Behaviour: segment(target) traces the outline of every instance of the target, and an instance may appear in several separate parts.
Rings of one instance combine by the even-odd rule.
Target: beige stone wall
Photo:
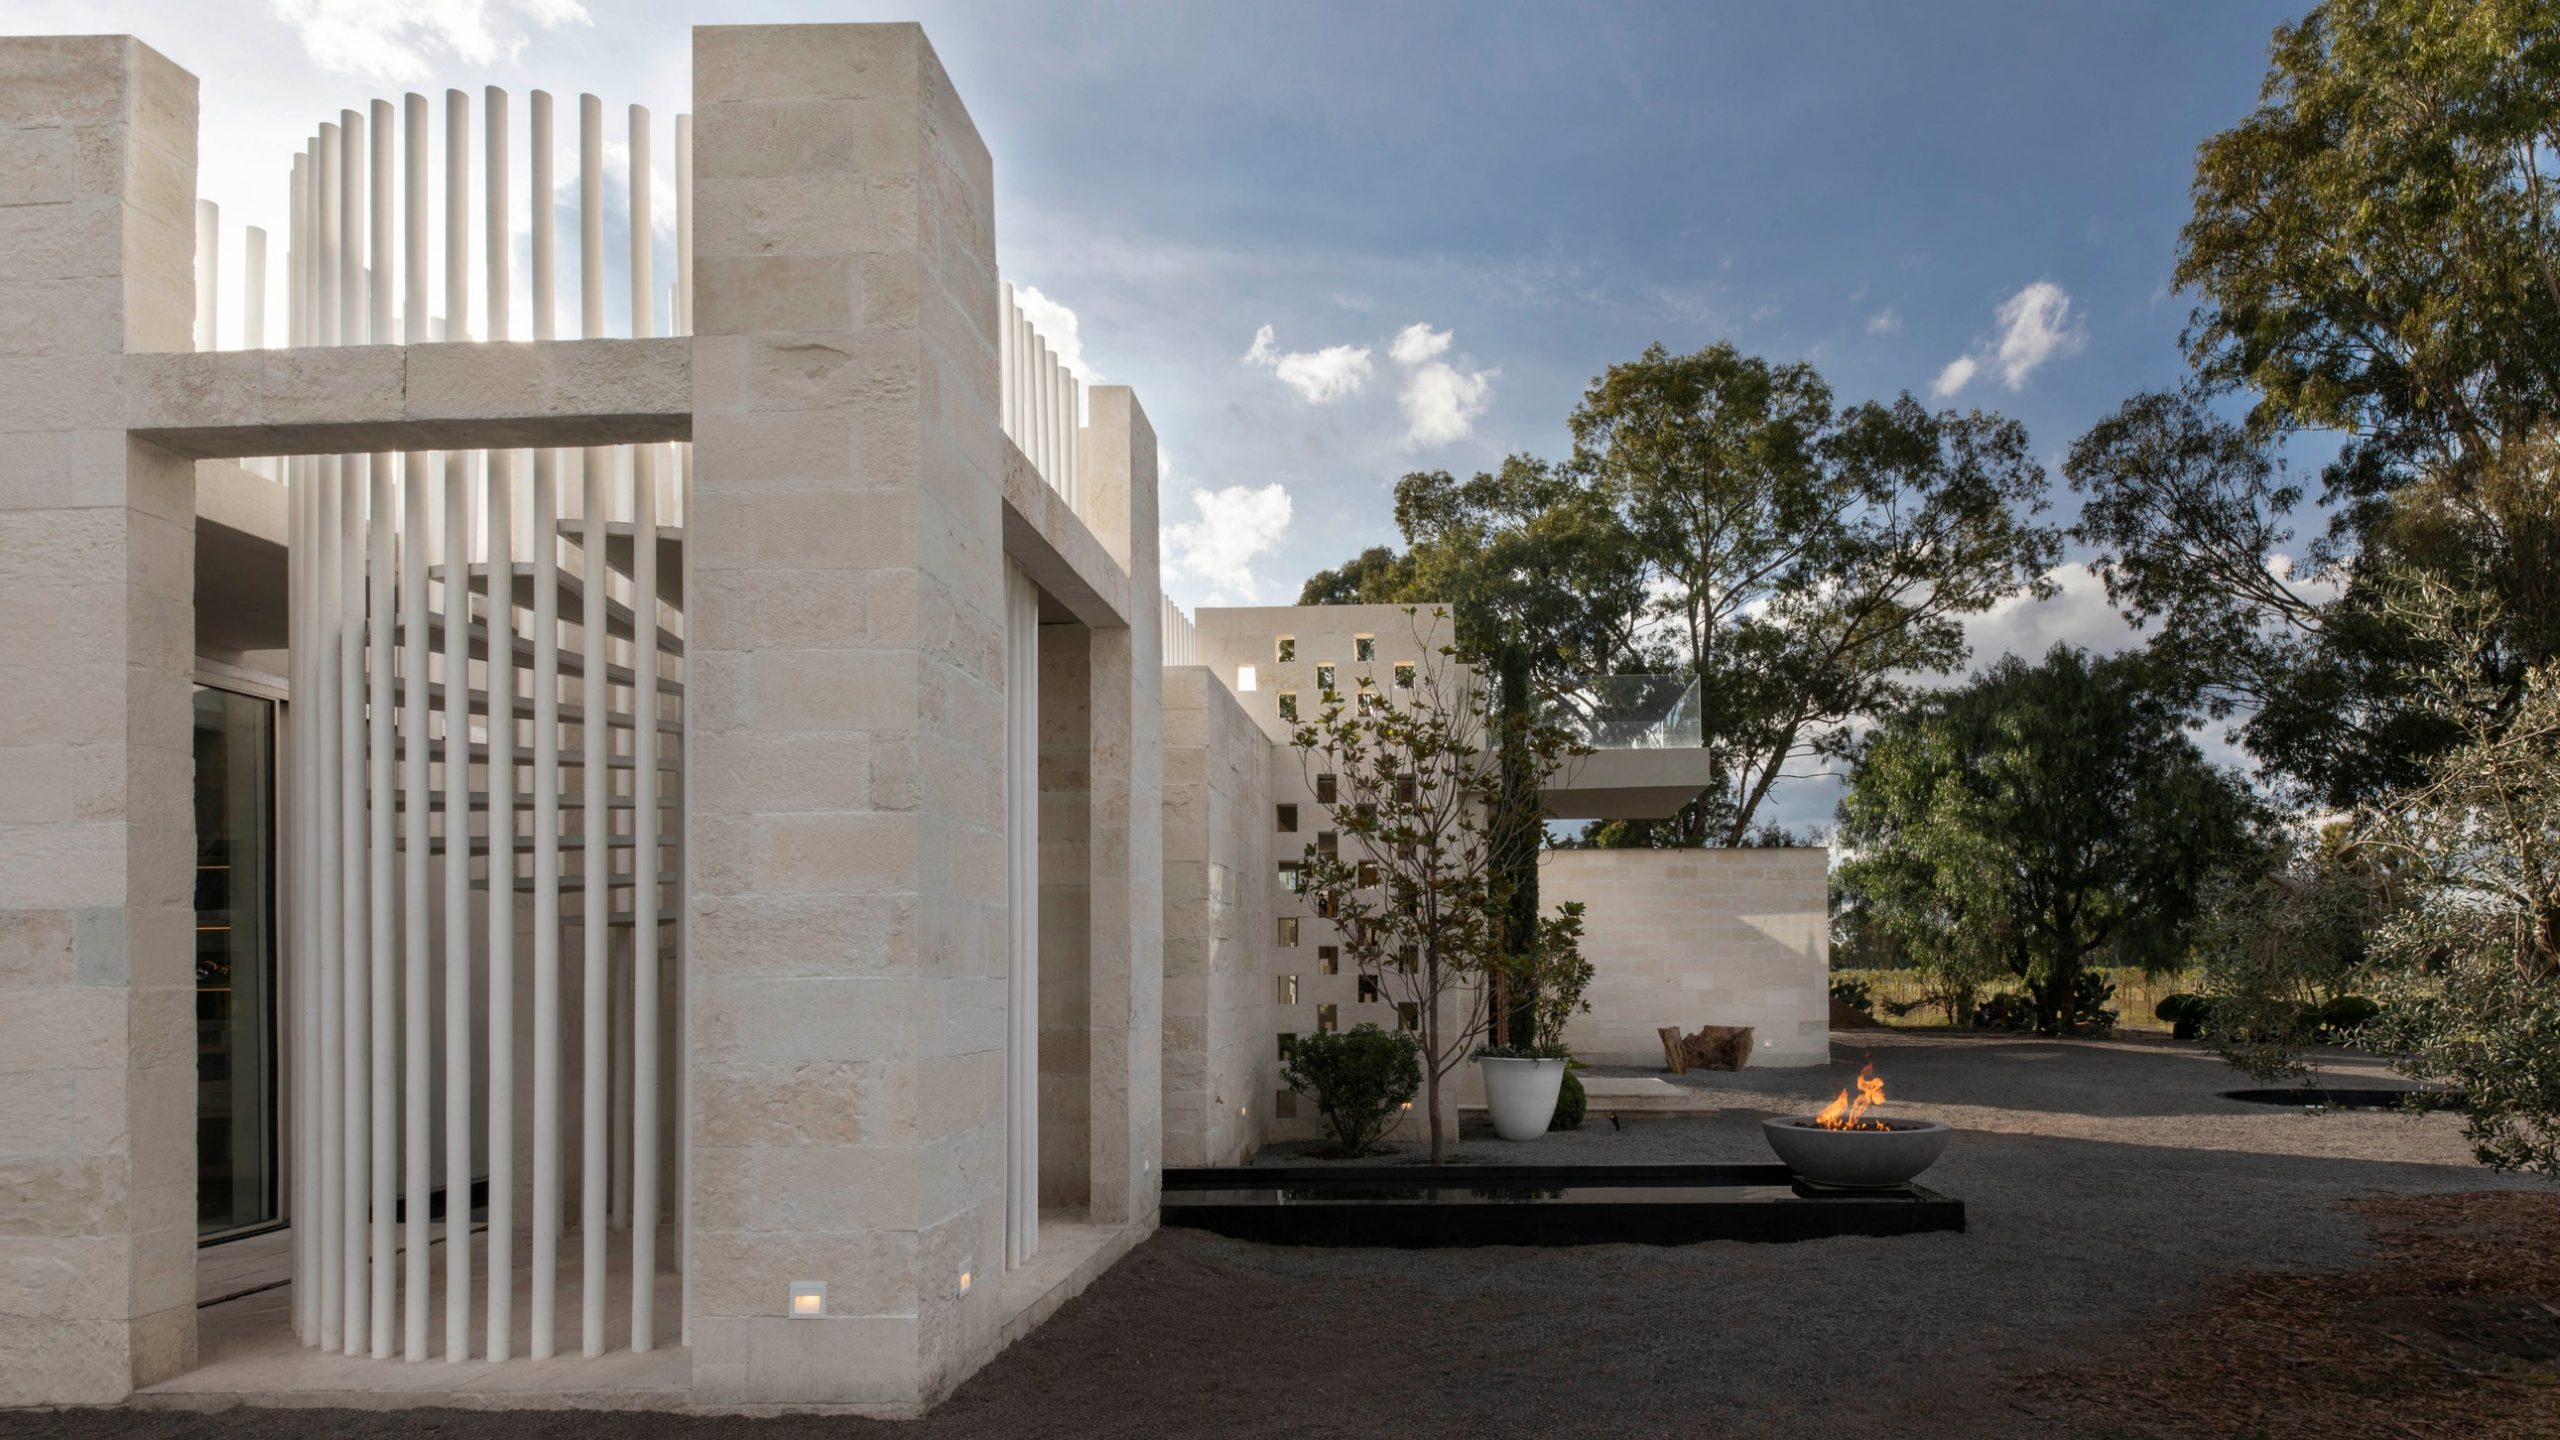
[[[693,988],[693,1283],[688,1292],[697,1403],[830,1403],[895,1413],[930,1404],[991,1353],[1002,1330],[1006,856],[1002,799],[1003,557],[992,162],[941,64],[916,25],[704,27],[694,31],[697,196],[688,851]],[[828,1280],[825,1318],[785,1318],[789,1281]]]
[[[1828,852],[1821,848],[1674,850],[1564,850],[1547,852],[1541,871],[1541,901],[1546,908],[1577,900],[1587,904],[1585,954],[1595,968],[1587,1013],[1568,1026],[1567,1041],[1585,1060],[1607,1064],[1660,1065],[1659,1027],[1675,1023],[1687,1031],[1708,1023],[1754,1027],[1754,1067],[1822,1064],[1828,1060]]]
[[[1253,1112],[1269,1117],[1278,1085],[1270,953],[1274,910],[1269,738],[1226,687],[1200,666],[1165,671],[1165,1018],[1163,1102],[1166,1164],[1185,1166],[1239,1164],[1249,1159],[1263,1140]]]
[[[195,78],[128,36],[0,40],[0,635],[0,1284],[0,1404],[108,1402],[191,1367],[195,1356],[195,1108],[191,678],[194,666],[192,465],[119,429],[124,353],[191,349],[197,90]]]

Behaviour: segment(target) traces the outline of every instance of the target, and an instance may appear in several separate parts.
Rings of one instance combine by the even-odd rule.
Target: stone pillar
[[[191,465],[118,429],[123,353],[192,349],[197,84],[193,77],[128,36],[0,39],[0,1405],[107,1402],[193,1367],[195,1352],[194,816],[192,791],[193,503]]]
[[[1091,653],[1091,919],[1092,1219],[1103,1223],[1147,1221],[1157,1208],[1157,1169],[1162,1157],[1163,913],[1161,582],[1157,516],[1158,450],[1152,427],[1128,386],[1098,386],[1089,391],[1089,423],[1080,434],[1079,472],[1087,524],[1129,575],[1131,628],[1094,630]]]
[[[693,979],[690,1317],[696,1401],[707,1404],[816,1403],[907,1414],[943,1395],[994,1343],[1002,1308],[1006,875],[1003,835],[1003,604],[992,169],[989,155],[919,27],[897,24],[697,28],[695,32],[695,387],[689,885]],[[786,1319],[790,1283],[825,1282],[825,1318]]]

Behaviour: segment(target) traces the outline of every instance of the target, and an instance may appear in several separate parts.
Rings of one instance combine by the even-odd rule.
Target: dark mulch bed
[[[2023,1381],[2021,1407],[2064,1434],[2131,1440],[2330,1440],[2350,1436],[2501,1440],[2560,1436],[2560,1197],[2548,1193],[2496,1192],[2378,1197],[2344,1203],[2371,1226],[2377,1264],[2343,1272],[2238,1275],[2223,1283],[2202,1309],[2153,1327],[2125,1350],[2130,1365],[2056,1370]]]

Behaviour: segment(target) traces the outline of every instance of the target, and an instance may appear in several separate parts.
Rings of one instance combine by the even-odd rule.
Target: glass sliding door
[[[279,1220],[276,1079],[275,765],[276,705],[264,699],[199,686],[194,695],[195,793],[198,861],[196,874],[199,1234],[212,1237],[273,1225]]]

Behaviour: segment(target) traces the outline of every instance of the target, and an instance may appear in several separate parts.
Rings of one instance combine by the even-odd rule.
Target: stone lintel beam
[[[1131,627],[1131,579],[1060,493],[1051,487],[1010,439],[999,436],[1005,553],[1071,618],[1097,630]],[[1056,614],[1044,613],[1044,619],[1057,620]]]
[[[690,439],[692,428],[691,337],[325,347],[216,352],[131,354],[125,357],[125,429],[189,458],[471,449],[562,448]]]

